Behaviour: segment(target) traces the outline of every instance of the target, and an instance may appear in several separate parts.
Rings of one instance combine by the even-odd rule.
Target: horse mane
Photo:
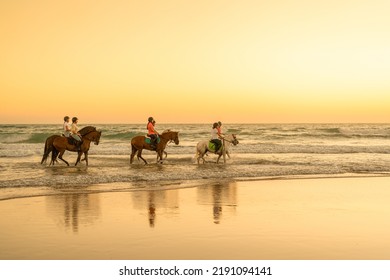
[[[89,133],[93,131],[96,131],[96,127],[92,126],[87,126],[79,130],[79,133],[82,135],[80,136],[84,136]]]
[[[169,129],[164,130],[161,134],[158,135],[162,136],[160,135],[165,135],[169,133],[175,133],[173,134],[177,133],[176,134],[179,132],[175,131]]]

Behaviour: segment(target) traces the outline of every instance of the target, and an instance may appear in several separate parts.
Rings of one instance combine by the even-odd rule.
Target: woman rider
[[[217,122],[218,126],[217,128],[219,136],[222,137],[223,137],[222,130],[222,125],[221,121],[219,121]]]
[[[151,146],[154,150],[156,148],[157,144],[158,133],[155,129],[154,127],[155,121],[153,118],[154,117],[149,117],[148,120],[147,128],[148,132],[147,137],[148,135],[151,139]]]
[[[81,149],[82,139],[80,133],[78,132],[79,130],[78,125],[77,127],[78,119],[77,117],[73,117],[72,120],[71,131],[71,135],[76,141],[76,146],[78,151],[82,150]]]
[[[214,123],[212,129],[211,134],[211,138],[210,142],[214,143],[215,145],[215,152],[216,154],[221,147],[222,145],[222,143],[220,139],[221,135],[218,129],[218,123]]]
[[[70,119],[69,116],[65,116],[64,119],[63,130],[63,134],[65,137],[69,137],[71,133],[71,124],[69,122]]]

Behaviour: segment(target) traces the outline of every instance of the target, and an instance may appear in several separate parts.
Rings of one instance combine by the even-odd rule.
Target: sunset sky
[[[225,123],[312,122],[390,122],[390,0],[333,0],[315,1],[311,0],[235,1],[131,1],[69,0],[65,1],[21,0],[8,1],[0,0],[0,31],[1,35],[0,54],[0,123],[62,123],[63,115],[78,116],[81,123],[145,123],[150,115],[160,123],[211,123],[219,119]]]

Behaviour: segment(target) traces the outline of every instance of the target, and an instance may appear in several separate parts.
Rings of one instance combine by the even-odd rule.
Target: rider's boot
[[[83,142],[81,141],[77,141],[76,145],[77,149],[77,151],[81,152],[79,151],[81,151],[81,146]]]
[[[151,138],[150,141],[150,147],[154,150],[156,147],[155,142],[153,138]]]

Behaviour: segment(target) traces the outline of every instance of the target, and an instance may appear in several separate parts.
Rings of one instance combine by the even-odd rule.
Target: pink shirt
[[[150,122],[147,124],[148,134],[156,134],[154,128],[153,124]]]

